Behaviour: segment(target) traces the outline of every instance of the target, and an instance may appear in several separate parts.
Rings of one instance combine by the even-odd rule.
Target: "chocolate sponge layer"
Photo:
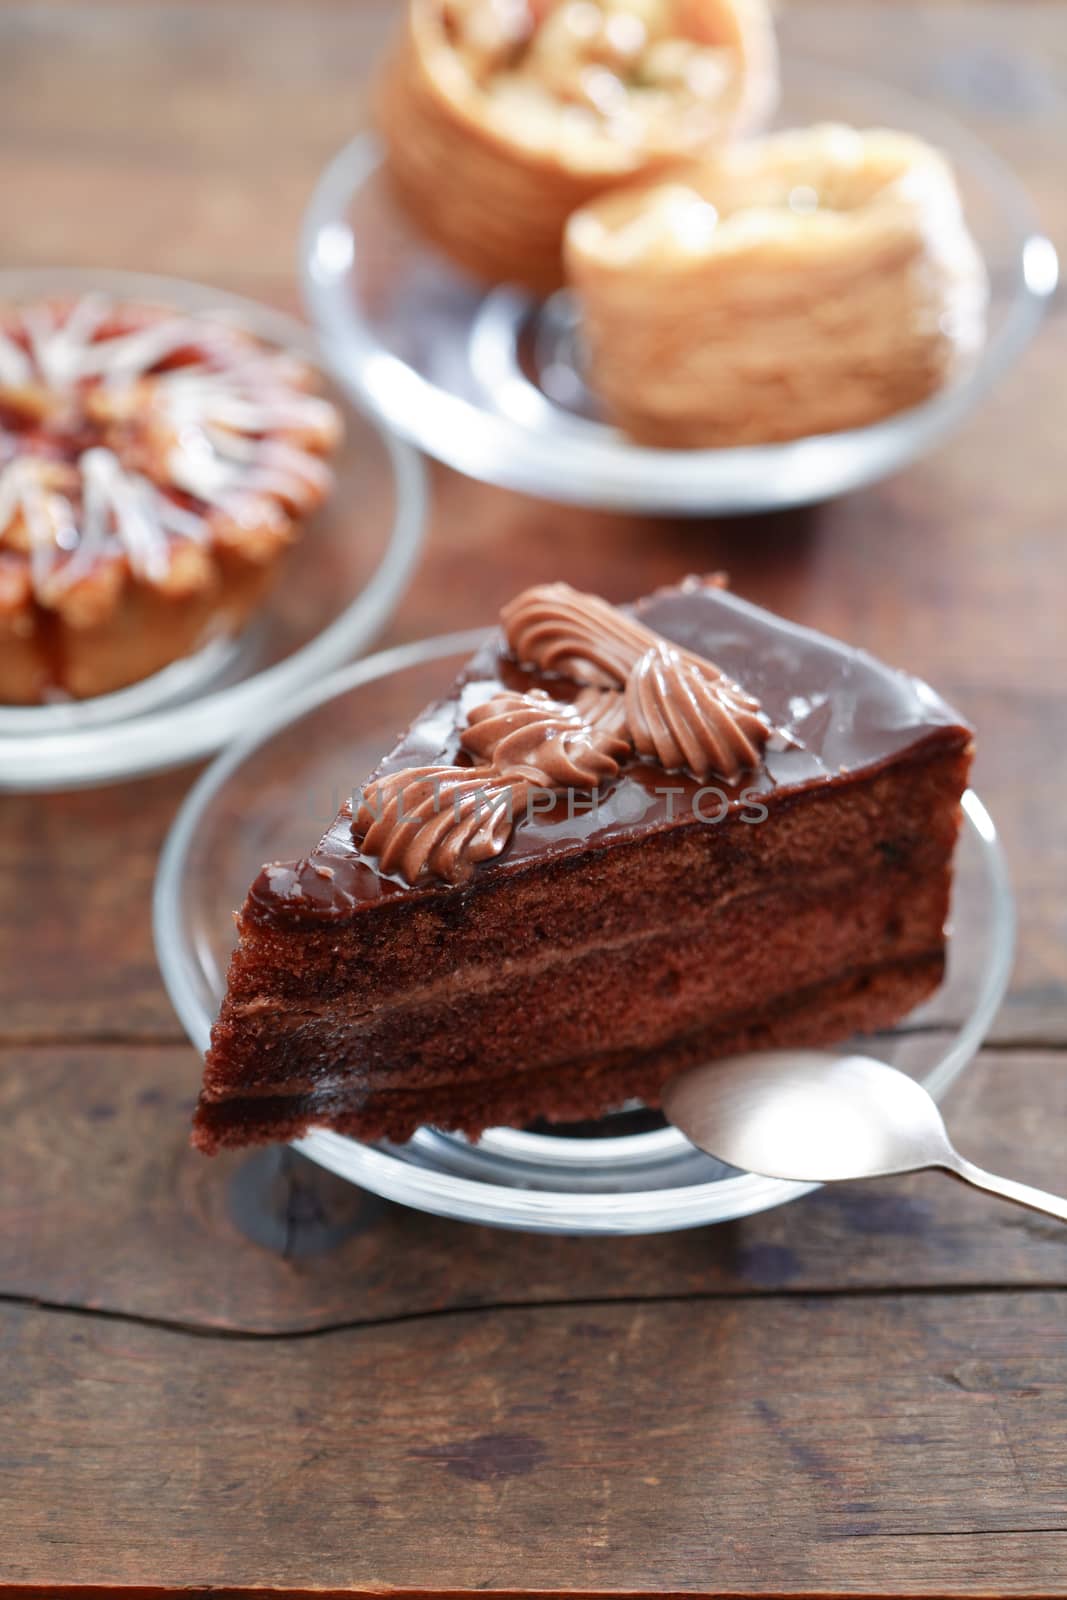
[[[242,914],[226,1000],[215,1030],[193,1137],[202,1149],[292,1138],[321,1123],[362,1138],[406,1139],[423,1122],[476,1134],[489,1125],[595,1116],[635,1096],[653,1104],[666,1077],[686,1066],[741,1049],[788,1044],[819,1045],[893,1023],[936,988],[942,974],[952,855],[970,756],[968,731],[948,722],[914,748],[848,778],[767,792],[765,820],[683,821],[556,856],[530,856],[519,871],[480,870],[470,884],[409,897],[369,897],[324,920],[252,897]]]

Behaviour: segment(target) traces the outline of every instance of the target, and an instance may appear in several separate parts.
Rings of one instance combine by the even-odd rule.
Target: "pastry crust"
[[[966,227],[953,175],[943,156],[916,138],[887,130],[865,132],[829,125],[767,137],[671,175],[670,180],[595,201],[571,217],[566,236],[567,275],[580,300],[591,382],[611,418],[636,440],[656,446],[711,447],[781,441],[868,425],[930,397],[984,337],[987,285],[983,263]]]
[[[80,698],[104,694],[145,678],[220,634],[235,633],[264,596],[279,560],[333,483],[325,458],[338,442],[341,421],[335,408],[315,393],[315,376],[305,364],[223,320],[190,316],[159,307],[114,304],[95,294],[75,302],[47,301],[0,311],[0,704],[34,704],[58,692]]]
[[[406,25],[379,83],[378,119],[387,144],[389,172],[395,193],[424,233],[462,267],[489,282],[510,281],[547,294],[562,282],[561,240],[568,215],[598,193],[650,175],[763,123],[777,99],[777,56],[766,0],[616,0],[612,10],[608,0],[411,0]],[[601,28],[598,41],[623,19],[622,33],[649,38],[642,11],[671,16],[672,35],[657,42],[663,89],[626,88],[617,58],[609,68],[582,58],[557,59],[542,31],[577,14],[581,28]],[[499,28],[505,9],[513,27],[516,6],[532,34],[520,37],[502,71],[474,51],[489,16]],[[467,36],[458,39],[448,6],[473,13]],[[686,72],[676,57],[689,49],[700,72]],[[672,92],[666,85],[671,74],[690,87]],[[606,91],[616,110],[595,104]],[[516,68],[513,51],[525,52]]]

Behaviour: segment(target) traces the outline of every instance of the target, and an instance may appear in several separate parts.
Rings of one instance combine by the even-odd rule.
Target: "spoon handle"
[[[1007,1199],[1023,1206],[1067,1222],[1067,1200],[1022,1183],[992,1174],[953,1152],[954,1160],[948,1170],[954,1175],[979,1188]]]

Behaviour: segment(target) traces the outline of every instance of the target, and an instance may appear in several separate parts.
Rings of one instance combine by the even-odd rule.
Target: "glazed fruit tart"
[[[342,436],[339,411],[319,393],[315,371],[294,353],[264,343],[228,317],[193,315],[162,306],[121,302],[97,293],[0,308],[0,703],[27,705],[63,695],[86,699],[142,680],[218,636],[238,632],[265,595],[281,559],[308,517],[332,491],[329,458]]]

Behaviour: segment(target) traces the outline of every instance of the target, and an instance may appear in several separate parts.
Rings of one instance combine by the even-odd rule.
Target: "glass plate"
[[[305,302],[337,376],[391,427],[449,465],[484,481],[562,501],[608,508],[688,514],[754,512],[811,503],[874,481],[922,454],[958,425],[1029,339],[1058,280],[1056,250],[1037,230],[1030,204],[1010,170],[964,128],[911,96],[835,69],[788,60],[779,123],[783,126],[830,121],[899,127],[938,143],[954,161],[970,223],[992,280],[988,338],[983,350],[952,385],[927,402],[871,427],[780,444],[711,450],[670,450],[641,447],[597,419],[596,406],[581,377],[573,310],[563,293],[542,306],[509,286],[486,291],[424,242],[391,203],[375,138],[364,134],[341,151],[321,177],[305,218],[301,248]]]
[[[158,958],[173,1004],[194,1045],[203,1053],[222,997],[233,936],[232,913],[263,862],[304,855],[346,797],[361,783],[415,712],[442,693],[484,634],[453,635],[385,652],[356,663],[290,704],[252,738],[223,753],[201,777],[182,807],[163,851],[155,890],[154,921]],[[454,1218],[528,1230],[609,1234],[665,1231],[740,1217],[783,1203],[816,1187],[740,1174],[701,1154],[657,1114],[632,1106],[599,1122],[545,1133],[500,1128],[487,1132],[477,1144],[425,1127],[405,1145],[366,1145],[326,1130],[312,1132],[295,1147],[333,1172],[394,1201]],[[994,825],[976,796],[968,793],[958,861],[947,978],[938,994],[891,1033],[866,1042],[866,1048],[919,1077],[941,1097],[978,1049],[1006,990],[1012,958],[1015,913]]]
[[[345,413],[346,439],[336,461],[338,488],[293,549],[273,591],[238,639],[214,642],[202,651],[129,688],[90,700],[33,707],[0,706],[0,790],[62,790],[146,774],[209,755],[306,683],[317,682],[374,640],[404,592],[421,548],[426,502],[423,465],[414,451],[382,431],[333,388],[330,395]],[[273,309],[209,287],[153,276],[106,271],[0,271],[0,302],[99,290],[117,297],[163,302],[193,311],[224,311],[269,341],[293,347],[318,364],[314,340],[306,327]]]

